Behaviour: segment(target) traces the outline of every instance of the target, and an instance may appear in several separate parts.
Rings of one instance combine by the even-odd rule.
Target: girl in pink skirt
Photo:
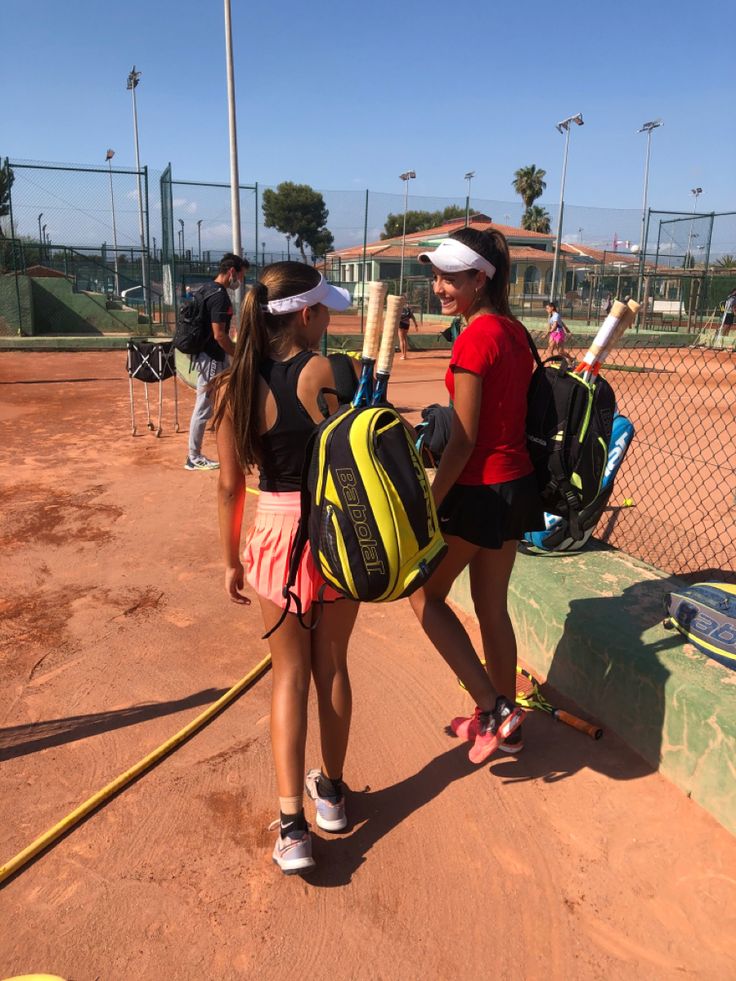
[[[218,497],[226,592],[235,603],[247,604],[243,591],[245,580],[258,595],[266,632],[277,624],[287,603],[281,592],[287,579],[289,552],[299,522],[301,477],[306,442],[327,413],[337,410],[337,399],[322,389],[335,389],[331,363],[315,351],[329,323],[330,309],[343,310],[351,303],[348,292],[328,284],[315,268],[296,262],[282,262],[267,266],[245,297],[236,349],[230,369],[216,379],[217,405],[215,420],[220,464]],[[287,874],[301,874],[314,867],[312,841],[303,806],[304,788],[316,805],[316,825],[327,831],[341,831],[347,826],[342,778],[351,720],[351,690],[347,667],[347,647],[359,607],[326,585],[306,548],[293,591],[299,596],[305,621],[310,623],[321,588],[325,602],[315,630],[305,630],[292,612],[269,638],[273,672],[271,734],[281,817],[272,860]],[[305,772],[308,692],[312,675],[317,692],[323,767]],[[260,490],[254,525],[249,531],[241,558],[240,538],[245,496],[245,474],[258,469]]]

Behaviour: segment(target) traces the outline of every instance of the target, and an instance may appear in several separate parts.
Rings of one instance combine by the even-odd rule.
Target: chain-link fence
[[[212,275],[222,254],[233,247],[229,184],[186,180],[173,176],[171,164],[162,175],[142,171],[113,167],[111,158],[106,165],[78,166],[6,160],[11,177],[6,203],[0,200],[0,272],[14,274],[18,282],[0,284],[0,331],[28,333],[45,327],[34,322],[23,295],[34,290],[24,279],[27,270],[38,265],[67,277],[75,293],[94,294],[112,310],[117,305],[138,313],[141,321],[172,323],[176,301],[187,285]],[[593,319],[609,295],[633,295],[645,301],[638,328],[715,336],[722,305],[736,275],[736,215],[649,211],[645,223],[638,209],[587,208],[565,204],[558,296],[567,317]],[[451,217],[482,214],[510,230],[512,255],[512,304],[523,315],[539,315],[551,284],[556,204],[541,206],[541,235],[526,241],[518,232],[523,210],[521,200],[415,196],[410,183],[399,192],[321,190],[335,247],[326,258],[303,246],[306,261],[319,262],[331,278],[349,289],[360,310],[368,279],[380,278],[406,290],[419,311],[436,312],[425,269],[416,262],[416,237],[403,262],[400,245],[403,214],[428,213],[436,225]],[[241,237],[243,253],[251,263],[251,278],[264,264],[284,258],[302,258],[294,237],[265,226],[262,202],[267,185],[241,185]],[[381,239],[389,230],[394,240]]]
[[[587,323],[593,331],[609,298],[630,295],[642,300],[642,315],[607,369],[622,411],[630,416],[638,431],[617,484],[617,500],[633,499],[633,507],[611,506],[599,528],[605,540],[670,572],[695,572],[708,568],[734,569],[736,550],[733,452],[736,369],[733,335],[720,332],[725,297],[736,287],[736,215],[649,211],[644,222],[638,209],[585,208],[565,204],[560,277],[562,313],[579,339]],[[176,179],[170,166],[158,175],[114,166],[109,158],[103,166],[76,166],[5,160],[0,187],[0,333],[150,332],[152,321],[172,330],[177,301],[188,284],[215,275],[220,256],[233,247],[229,184]],[[399,243],[405,210],[429,212],[438,225],[449,217],[479,214],[518,232],[523,210],[520,201],[454,197],[417,197],[404,185],[399,193],[322,190],[335,249],[326,260],[305,248],[307,262],[320,262],[330,277],[350,290],[362,317],[362,290],[368,264],[397,291],[400,283],[418,312],[433,313],[433,297],[426,269],[402,260]],[[531,327],[542,327],[556,229],[529,242],[512,242],[512,305]],[[265,226],[262,204],[265,185],[241,185],[241,239],[252,277],[269,261],[302,257],[292,237]],[[556,216],[557,206],[546,204],[547,214]]]
[[[688,346],[682,340],[651,334],[627,333],[619,347],[612,352],[602,372],[614,388],[618,410],[631,419],[637,431],[616,482],[615,493],[598,526],[596,536],[616,547],[670,573],[684,575],[716,570],[736,572],[736,358],[733,352]],[[586,352],[590,338],[576,333],[567,349],[573,363]],[[535,340],[544,348],[545,335],[537,331]]]
[[[6,334],[52,333],[63,325],[83,333],[113,331],[140,332],[141,327],[162,320],[160,284],[152,282],[147,167],[140,171],[112,166],[112,156],[106,166],[80,166],[4,160],[3,169],[6,199],[0,212],[0,331]]]

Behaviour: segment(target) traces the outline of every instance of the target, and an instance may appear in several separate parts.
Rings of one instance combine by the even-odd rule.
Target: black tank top
[[[303,351],[283,363],[267,359],[262,362],[259,369],[276,402],[277,416],[274,426],[261,436],[261,443],[264,463],[259,469],[259,490],[269,492],[288,492],[300,489],[306,442],[317,426],[297,396],[297,383],[302,370],[316,352]]]

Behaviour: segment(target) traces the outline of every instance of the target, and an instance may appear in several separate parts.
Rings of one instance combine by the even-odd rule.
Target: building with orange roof
[[[508,241],[511,261],[511,299],[542,300],[549,295],[554,257],[554,236],[550,233],[540,233],[495,222],[488,215],[477,213],[470,216],[468,227],[480,230],[495,229],[503,233]],[[399,280],[401,267],[402,236],[398,236],[361,245],[330,252],[326,258],[327,277],[348,287],[359,302],[362,292],[364,258],[366,266],[365,282]],[[429,292],[430,268],[417,259],[420,253],[434,248],[455,230],[466,226],[465,217],[459,217],[432,228],[406,234],[404,248],[404,277],[410,294]],[[573,253],[568,254],[571,262],[565,262],[568,255],[563,248],[561,259],[567,289],[575,289],[576,268],[596,261]]]

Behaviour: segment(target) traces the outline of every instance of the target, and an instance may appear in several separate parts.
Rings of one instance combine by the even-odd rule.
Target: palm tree
[[[729,254],[725,254],[716,261],[715,265],[722,268],[729,268],[736,267],[736,256]]]
[[[546,209],[540,206],[532,205],[527,208],[522,216],[521,227],[527,230],[545,234],[550,234],[551,222],[550,216]]]
[[[524,205],[527,210],[533,206],[535,200],[541,197],[546,187],[545,177],[546,171],[538,168],[534,165],[530,165],[516,170],[512,184],[516,193],[522,198]]]

